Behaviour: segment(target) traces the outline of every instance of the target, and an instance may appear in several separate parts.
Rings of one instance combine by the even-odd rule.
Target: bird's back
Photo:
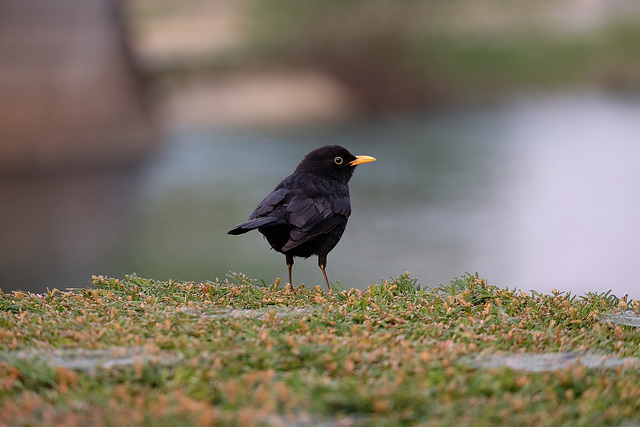
[[[306,172],[295,172],[280,183],[256,208],[249,217],[249,221],[268,221],[257,229],[266,237],[272,248],[280,252],[301,257],[308,257],[312,255],[326,255],[338,242],[344,231],[349,216],[351,212],[348,186],[335,180],[319,175]]]

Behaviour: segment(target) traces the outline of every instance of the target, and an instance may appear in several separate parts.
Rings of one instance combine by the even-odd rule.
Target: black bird
[[[289,282],[292,286],[292,268],[295,256],[307,258],[313,255],[318,255],[318,264],[321,269],[329,291],[330,287],[325,268],[328,254],[338,243],[345,229],[351,209],[348,183],[352,176],[357,165],[376,160],[370,156],[355,156],[343,147],[336,145],[330,145],[313,150],[304,157],[293,173],[280,182],[276,187],[254,210],[247,221],[232,228],[227,234],[238,235],[256,229],[265,236],[272,248],[285,255],[289,274]]]

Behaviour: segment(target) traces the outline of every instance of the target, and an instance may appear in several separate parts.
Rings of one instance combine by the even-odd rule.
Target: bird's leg
[[[327,261],[327,255],[323,255],[318,257],[318,264],[321,269],[324,276],[327,287],[329,291],[330,292],[331,292],[331,288],[329,282],[325,269]]]
[[[294,260],[292,255],[286,254],[286,263],[288,267],[289,281],[290,284],[293,289],[292,274],[292,267],[294,263]]]

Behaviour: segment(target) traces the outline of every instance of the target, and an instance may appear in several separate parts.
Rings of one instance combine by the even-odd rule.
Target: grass
[[[20,292],[0,295],[0,425],[118,426],[123,425],[350,425],[615,425],[637,423],[640,418],[640,372],[635,361],[639,359],[640,329],[603,321],[607,313],[640,311],[640,303],[606,293],[575,296],[557,292],[547,295],[497,288],[475,275],[468,275],[436,288],[421,286],[407,274],[364,290],[345,290],[338,282],[330,294],[320,288],[306,289],[255,281],[239,273],[222,280],[204,283],[163,282],[131,276],[121,279],[94,277],[91,288],[35,294]],[[558,351],[632,361],[612,368],[580,364],[554,366],[540,371],[483,365],[483,358],[494,355],[555,355]]]

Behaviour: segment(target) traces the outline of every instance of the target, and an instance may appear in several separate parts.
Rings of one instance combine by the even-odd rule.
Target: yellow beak
[[[363,155],[355,157],[357,158],[349,163],[350,166],[354,166],[365,163],[372,162],[376,160],[374,157]]]

